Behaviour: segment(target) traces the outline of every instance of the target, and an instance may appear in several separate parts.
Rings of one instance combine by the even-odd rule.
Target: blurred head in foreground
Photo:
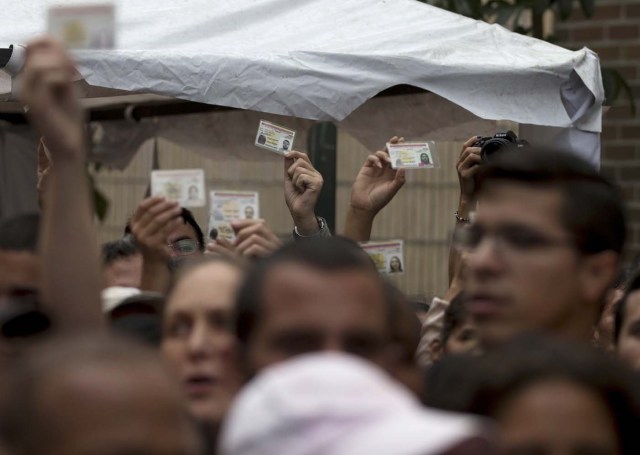
[[[502,154],[479,171],[476,181],[478,208],[474,222],[457,232],[457,243],[468,254],[465,290],[469,298],[469,309],[475,320],[480,340],[486,345],[496,344],[524,332],[543,332],[564,339],[591,342],[594,326],[600,316],[605,297],[618,272],[620,254],[625,240],[625,220],[621,197],[612,185],[603,178],[587,163],[569,153],[544,151],[530,148]]]
[[[18,454],[83,455],[91,453],[110,454],[196,455],[200,453],[200,443],[184,409],[178,392],[156,354],[138,345],[107,337],[76,337],[72,339],[52,340],[29,353],[19,361],[8,380],[0,427],[3,437],[11,451]]]
[[[571,454],[616,455],[640,453],[640,440],[637,436],[637,429],[640,424],[640,405],[636,377],[615,360],[585,346],[579,348],[562,345],[546,339],[524,336],[481,357],[456,357],[444,359],[438,366],[438,370],[429,373],[426,392],[426,404],[440,409],[473,413],[493,418],[497,422],[502,442],[502,454]]]
[[[479,455],[491,453],[484,423],[471,417],[423,409],[411,394],[376,366],[359,358],[335,352],[324,352],[302,356],[265,369],[240,393],[223,428],[220,449],[222,455],[270,455],[274,454],[319,455],[364,455],[379,454],[392,455],[473,454]]]

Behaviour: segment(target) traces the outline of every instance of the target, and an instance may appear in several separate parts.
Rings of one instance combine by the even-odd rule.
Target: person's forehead
[[[558,188],[506,181],[504,182],[492,182],[486,185],[478,199],[478,206],[476,214],[476,221],[484,223],[506,223],[513,222],[544,226],[551,226],[562,227],[562,221],[561,217],[564,204],[564,198],[562,193]]]
[[[235,293],[240,283],[242,274],[236,267],[222,262],[201,265],[180,280],[167,303],[166,312],[170,314],[181,311],[231,310]]]
[[[286,317],[294,317],[305,309],[316,310],[328,305],[332,305],[339,300],[352,308],[344,308],[345,312],[349,310],[355,310],[361,305],[365,304],[368,313],[384,313],[384,294],[381,282],[375,271],[357,268],[349,268],[332,271],[321,270],[305,265],[291,262],[277,265],[270,270],[266,275],[262,291],[262,296],[265,313]]]
[[[189,238],[190,239],[197,240],[197,236],[195,231],[193,227],[189,224],[185,222],[181,222],[178,227],[169,234],[167,238],[168,243],[171,243],[181,239]]]

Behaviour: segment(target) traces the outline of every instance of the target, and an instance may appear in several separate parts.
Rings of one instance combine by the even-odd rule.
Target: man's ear
[[[434,362],[440,359],[444,354],[444,347],[442,344],[441,339],[438,337],[430,341],[428,345],[428,350],[430,353],[431,357]]]
[[[619,254],[613,251],[609,250],[584,257],[581,269],[582,293],[587,301],[600,304],[617,275],[619,270],[619,262],[620,258]]]

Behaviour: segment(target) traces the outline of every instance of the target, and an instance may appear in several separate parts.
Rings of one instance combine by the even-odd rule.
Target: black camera
[[[509,131],[496,133],[493,137],[482,137],[472,146],[477,147],[481,147],[481,157],[484,162],[488,162],[497,154],[504,151],[510,151],[523,148],[528,146],[528,142],[524,140],[519,140],[517,136],[514,132],[509,130]]]

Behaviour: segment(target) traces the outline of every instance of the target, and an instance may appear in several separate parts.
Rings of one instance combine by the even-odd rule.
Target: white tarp
[[[79,73],[93,86],[166,95],[196,101],[310,119],[342,120],[371,97],[392,85],[409,84],[431,91],[486,119],[505,119],[527,124],[574,128],[596,139],[601,127],[602,86],[597,55],[587,49],[574,52],[510,32],[501,27],[469,19],[411,0],[118,0],[116,4],[118,50],[76,52]],[[45,22],[47,7],[87,3],[82,1],[0,0],[3,19],[0,29],[0,46],[23,43],[47,30]],[[0,82],[0,97],[10,90],[6,76]]]

